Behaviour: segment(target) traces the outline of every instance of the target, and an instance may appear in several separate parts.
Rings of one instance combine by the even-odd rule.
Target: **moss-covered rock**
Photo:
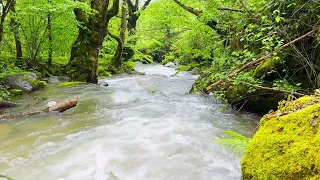
[[[276,113],[289,113],[286,115],[269,119],[265,117],[261,119],[260,127],[258,131],[250,142],[245,155],[242,161],[242,167],[243,179],[288,179],[301,180],[320,179],[320,134],[319,130],[320,120],[320,98],[316,97],[303,97],[294,101],[284,101],[280,103],[280,107]]]
[[[33,90],[37,90],[46,88],[47,87],[47,83],[45,81],[35,80],[30,80],[31,84],[32,84]]]
[[[73,81],[71,82],[64,82],[59,84],[58,86],[61,87],[73,86],[87,84],[86,82]]]
[[[283,99],[285,96],[285,94],[274,91],[270,91],[261,89],[254,89],[254,91],[249,90],[252,88],[245,85],[239,84],[237,84],[227,83],[222,86],[221,86],[219,90],[224,93],[223,94],[223,98],[236,109],[240,109],[259,114],[264,114],[271,110],[272,109],[276,109],[279,101]]]

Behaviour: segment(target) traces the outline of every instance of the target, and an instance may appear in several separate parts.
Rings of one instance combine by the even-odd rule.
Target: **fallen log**
[[[73,99],[61,102],[51,107],[49,107],[45,109],[37,111],[29,112],[24,112],[16,114],[8,114],[0,115],[0,119],[17,118],[21,117],[30,116],[38,115],[50,113],[61,113],[76,106],[77,106],[78,100],[78,98],[77,97],[73,98]]]
[[[234,71],[230,74],[229,73],[228,78],[232,78],[236,76],[241,72],[247,69],[251,69],[252,67],[256,66],[262,62],[270,58],[273,54],[278,52],[284,49],[301,40],[309,36],[310,36],[315,33],[315,30],[312,30],[304,35],[278,48],[271,52],[266,55],[265,55],[258,59],[245,64],[241,67],[238,69]],[[207,91],[209,91],[217,86],[221,85],[226,80],[220,80],[216,82],[207,87]]]
[[[7,108],[19,106],[20,104],[9,101],[1,100],[0,103],[0,109],[3,108]]]

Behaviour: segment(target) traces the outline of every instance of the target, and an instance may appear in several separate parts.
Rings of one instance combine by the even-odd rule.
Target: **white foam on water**
[[[240,156],[213,142],[212,139],[223,136],[224,131],[230,129],[249,134],[256,126],[255,117],[247,115],[236,114],[229,109],[226,114],[219,111],[220,106],[215,100],[197,95],[186,95],[196,77],[185,73],[175,77],[170,77],[176,70],[158,65],[140,65],[136,66],[139,71],[146,72],[146,76],[128,76],[116,77],[110,80],[102,80],[109,83],[109,87],[89,86],[72,87],[64,89],[66,93],[57,97],[61,99],[76,95],[80,97],[79,106],[61,116],[52,116],[32,117],[18,120],[26,122],[9,121],[6,125],[13,128],[4,141],[0,143],[0,164],[1,172],[18,180],[105,180],[110,179],[131,180],[224,180],[241,179],[240,164]],[[57,95],[58,90],[53,89],[49,99],[54,99]],[[22,145],[26,150],[20,150]]]

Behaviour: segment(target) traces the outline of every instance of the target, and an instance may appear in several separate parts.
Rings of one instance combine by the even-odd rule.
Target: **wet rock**
[[[66,76],[58,76],[58,80],[61,82],[65,82],[70,81],[70,78]]]
[[[174,60],[174,64],[177,66],[180,66],[179,60]]]
[[[66,76],[51,76],[50,78],[49,76],[48,83],[54,84],[58,84],[62,82],[66,82],[70,81],[70,78]]]
[[[165,64],[166,67],[175,68],[176,67],[175,63],[171,62],[167,62],[169,63]]]
[[[135,71],[132,71],[128,74],[137,75],[146,75],[146,73],[145,72],[141,72],[137,71],[133,70]]]
[[[32,81],[36,81],[37,75],[33,73],[29,73],[31,74],[20,74],[8,75],[3,78],[4,84],[10,88],[13,89],[19,89],[25,92],[30,92],[34,89],[32,83]]]
[[[107,87],[109,86],[107,82],[103,82],[99,83],[100,86]]]
[[[190,71],[191,75],[199,75],[200,74],[200,70],[195,68]]]

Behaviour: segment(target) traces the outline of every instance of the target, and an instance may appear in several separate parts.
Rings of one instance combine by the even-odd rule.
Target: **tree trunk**
[[[15,43],[16,47],[16,56],[17,60],[16,64],[21,65],[23,64],[22,59],[22,47],[20,39],[19,26],[18,22],[16,22],[14,17],[11,17],[10,23],[12,30],[12,31],[14,34]],[[11,9],[11,10],[14,14],[16,12],[15,9],[15,3],[13,3]]]
[[[132,14],[130,14],[128,20],[128,24],[127,24],[128,26],[129,36],[131,36],[135,34],[136,32],[137,20],[139,19],[139,15],[138,15],[134,13]]]
[[[116,51],[112,60],[112,65],[121,71],[122,71],[122,58],[124,46],[125,40],[125,34],[127,25],[126,14],[126,0],[122,0],[122,6],[121,19],[121,23],[120,36],[118,37],[114,35],[112,35],[109,31],[109,35],[113,38],[116,39],[118,43]]]
[[[128,28],[129,36],[134,35],[136,32],[137,20],[138,20],[140,16],[139,9],[139,0],[136,0],[135,3],[135,4],[130,0],[126,0],[128,5],[128,11],[129,9],[128,16],[129,14],[128,21],[128,25],[127,23]],[[144,4],[140,10],[142,10],[146,9],[149,4],[150,4],[151,0],[146,0],[144,3]]]
[[[1,3],[0,8],[1,6],[0,13],[1,17],[0,18],[0,41],[1,43],[3,39],[4,29],[4,25],[5,19],[11,9],[12,6],[14,2],[14,0],[7,0],[6,4],[4,6],[4,4],[3,0],[0,0]]]
[[[4,23],[0,23],[0,42],[2,42],[3,38],[4,29],[3,24]]]
[[[112,64],[115,68],[120,69],[121,65],[121,61],[120,60],[122,57],[123,45],[122,41],[120,37],[113,34],[109,31],[108,30],[108,34],[118,42],[117,48],[115,53],[112,59]]]
[[[73,80],[78,81],[83,81],[96,84],[98,81],[97,68],[98,70],[98,57],[102,44],[107,33],[109,20],[118,13],[119,7],[119,0],[114,0],[112,8],[109,10],[107,10],[109,4],[109,0],[91,0],[91,8],[98,11],[88,16],[80,9],[75,9],[75,13],[77,20],[81,23],[82,27],[79,27],[79,33],[77,38],[72,48],[70,60],[67,66],[68,72],[69,77]]]
[[[53,45],[52,34],[52,22],[51,13],[48,13],[48,38],[49,42],[48,57],[48,61],[47,63],[50,68],[52,64]],[[50,3],[52,2],[50,1],[49,1]]]

